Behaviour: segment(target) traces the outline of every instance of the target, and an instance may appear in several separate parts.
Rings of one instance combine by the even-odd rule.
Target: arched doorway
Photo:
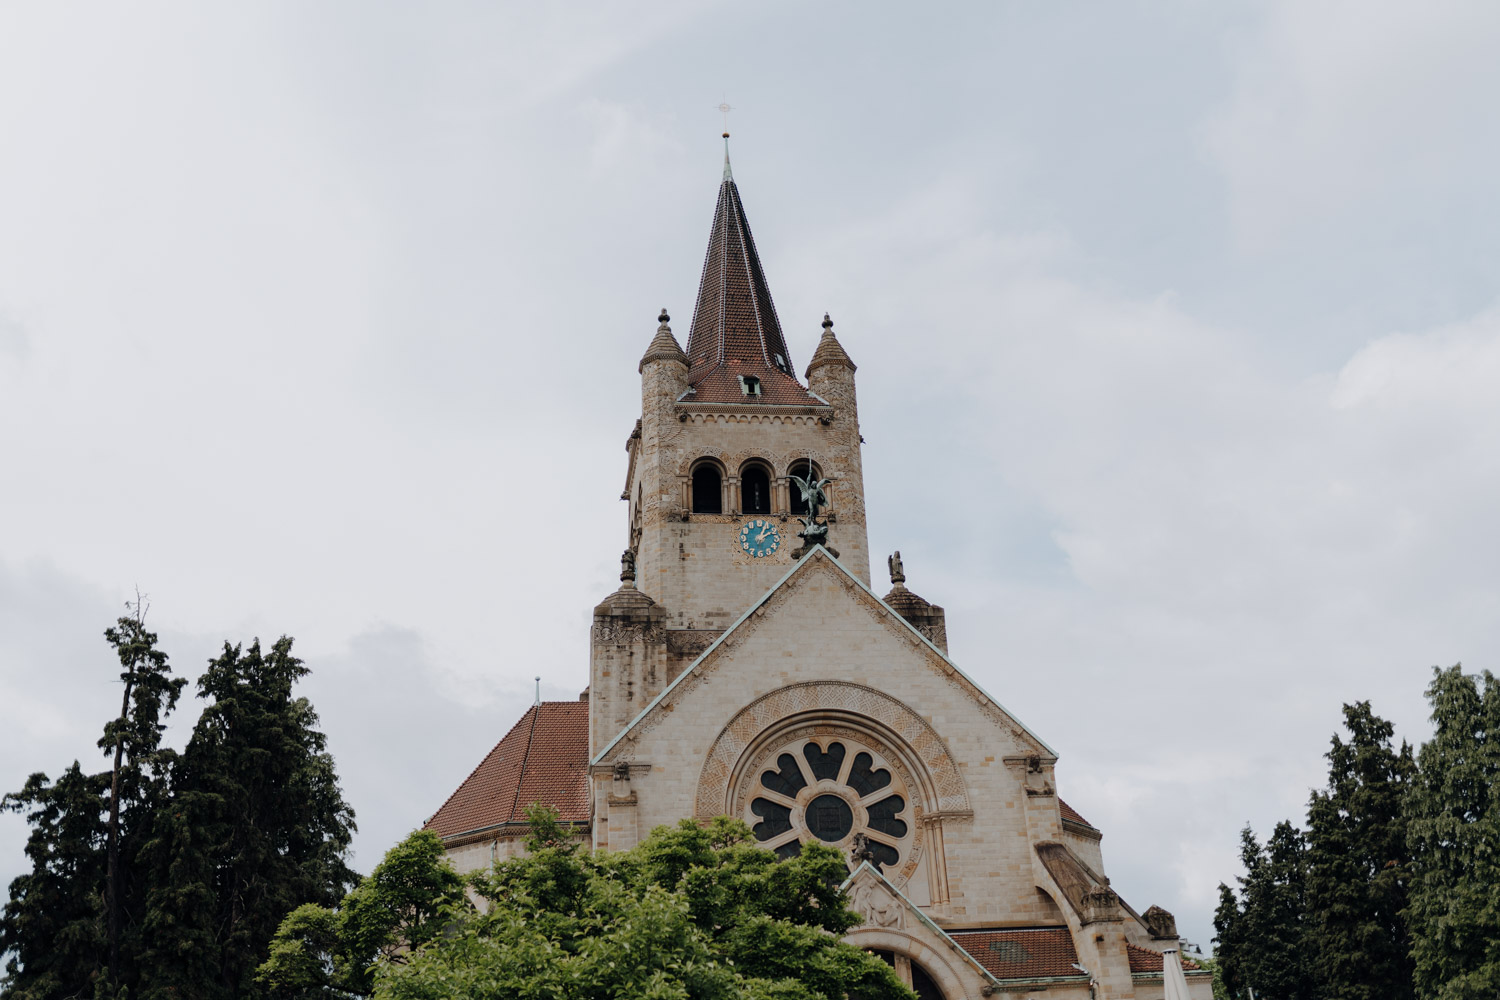
[[[910,986],[921,1000],[946,1000],[946,996],[930,973],[919,963],[907,957],[888,950],[877,950],[872,952],[893,967],[903,982]]]

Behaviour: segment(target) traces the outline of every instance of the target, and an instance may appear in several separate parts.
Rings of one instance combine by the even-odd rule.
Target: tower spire
[[[735,181],[731,171],[726,130],[724,169],[695,309],[687,340],[688,380],[695,402],[758,402],[803,405],[820,405],[797,380]],[[746,378],[755,379],[755,391],[747,391]]]

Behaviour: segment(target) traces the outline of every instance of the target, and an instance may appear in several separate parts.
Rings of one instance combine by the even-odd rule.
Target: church
[[[619,588],[593,608],[589,685],[577,701],[539,702],[522,717],[429,820],[459,871],[474,870],[521,851],[528,805],[548,803],[595,849],[628,850],[658,825],[725,814],[743,819],[766,848],[787,857],[811,841],[835,846],[849,855],[848,898],[865,920],[847,939],[885,958],[924,1000],[990,997],[1107,1000],[1172,996],[1211,997],[1211,975],[1181,957],[1174,919],[1157,906],[1138,913],[1113,890],[1104,872],[1102,833],[1059,797],[1054,769],[1059,753],[977,685],[948,657],[944,609],[909,590],[899,552],[883,560],[890,589],[877,594],[867,542],[855,365],[824,315],[821,338],[799,380],[728,161],[728,148],[694,312],[683,349],[664,310],[640,360],[641,412],[629,435],[622,498],[628,502],[628,535]]]

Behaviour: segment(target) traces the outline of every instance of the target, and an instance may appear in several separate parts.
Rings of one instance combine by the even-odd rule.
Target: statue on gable
[[[838,552],[830,547],[827,540],[829,531],[828,525],[817,521],[819,510],[828,506],[826,488],[832,480],[825,478],[815,480],[809,463],[807,479],[793,474],[789,477],[795,484],[807,509],[807,515],[800,519],[805,528],[797,534],[803,541],[803,546],[792,554],[798,559],[815,545],[822,545],[837,558]]]

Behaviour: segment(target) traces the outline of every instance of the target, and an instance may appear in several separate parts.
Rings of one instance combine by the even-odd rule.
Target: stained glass
[[[755,824],[753,831],[758,841],[765,841],[791,829],[791,812],[788,807],[764,798],[756,798],[751,804],[751,810],[756,815],[762,817],[762,822]]]
[[[788,753],[783,753],[777,759],[778,771],[766,771],[761,778],[761,784],[768,789],[778,792],[793,799],[806,783],[794,757]]]
[[[873,769],[873,758],[868,752],[860,752],[855,757],[847,782],[863,797],[889,785],[891,781],[890,772],[883,768]]]
[[[804,756],[817,779],[837,779],[846,753],[844,745],[838,742],[829,743],[826,753],[813,743],[808,743],[804,749]]]
[[[907,831],[907,823],[894,817],[905,809],[905,801],[900,795],[892,795],[868,807],[869,827],[897,839],[903,838]]]
[[[817,797],[808,804],[806,812],[806,821],[809,831],[820,839],[830,842],[836,842],[848,835],[853,825],[853,813],[848,804],[838,796],[825,794]]]

